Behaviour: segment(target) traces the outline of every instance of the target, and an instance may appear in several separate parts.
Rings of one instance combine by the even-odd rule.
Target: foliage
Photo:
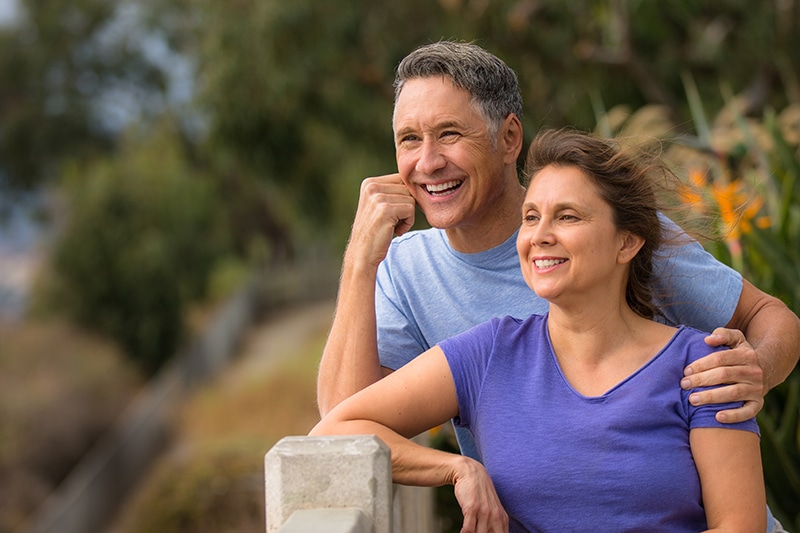
[[[187,303],[202,296],[215,261],[223,255],[227,241],[219,207],[214,203],[215,183],[201,172],[188,165],[175,133],[166,128],[157,135],[141,140],[133,131],[119,156],[112,160],[101,159],[69,167],[65,172],[64,192],[68,199],[67,225],[54,244],[50,285],[45,290],[45,304],[67,313],[79,322],[116,340],[148,371],[155,371],[174,351],[182,337],[184,316]]]
[[[43,181],[52,181],[57,177],[58,165],[64,157],[86,156],[108,150],[114,141],[107,128],[109,115],[123,111],[118,104],[126,92],[144,94],[161,91],[165,85],[164,73],[159,71],[132,42],[116,38],[113,27],[117,19],[119,3],[100,0],[37,0],[18,3],[21,11],[18,25],[0,28],[0,111],[0,184],[3,192],[34,188]],[[111,110],[98,107],[99,102],[114,102]]]
[[[148,483],[147,491],[137,500],[137,507],[143,511],[126,517],[127,525],[121,530],[129,533],[144,533],[156,531],[166,533],[200,533],[208,531],[235,531],[245,533],[261,533],[264,529],[263,467],[263,443],[233,439],[227,443],[193,450],[192,454],[185,454],[160,463]]]

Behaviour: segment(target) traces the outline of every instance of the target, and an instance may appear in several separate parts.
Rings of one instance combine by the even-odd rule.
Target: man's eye
[[[406,135],[401,137],[400,137],[397,143],[398,146],[403,145],[407,145],[412,144],[416,142],[418,142],[419,138],[415,135]]]

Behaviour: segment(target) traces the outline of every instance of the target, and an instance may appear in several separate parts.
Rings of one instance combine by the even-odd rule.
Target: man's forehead
[[[450,82],[443,83],[442,78],[420,78],[412,80],[402,87],[393,111],[393,129],[412,127],[416,123],[424,123],[428,126],[434,127],[462,125],[468,121],[482,118],[467,91],[456,87]]]

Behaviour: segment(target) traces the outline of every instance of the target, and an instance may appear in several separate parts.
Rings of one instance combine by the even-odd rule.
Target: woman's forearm
[[[327,435],[377,435],[391,450],[393,481],[400,484],[435,487],[454,483],[459,473],[465,469],[465,461],[473,461],[463,456],[422,446],[379,423],[363,420],[336,421],[326,417],[311,430],[310,435],[314,436]]]

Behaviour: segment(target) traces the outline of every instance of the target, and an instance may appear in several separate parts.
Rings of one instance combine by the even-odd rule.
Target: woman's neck
[[[613,306],[605,304],[595,305],[584,305],[582,310],[567,310],[552,304],[548,321],[548,331],[553,349],[564,376],[577,391],[588,396],[598,396],[609,390],[632,374],[658,353],[674,334],[675,329],[642,317],[631,310],[623,301]]]

